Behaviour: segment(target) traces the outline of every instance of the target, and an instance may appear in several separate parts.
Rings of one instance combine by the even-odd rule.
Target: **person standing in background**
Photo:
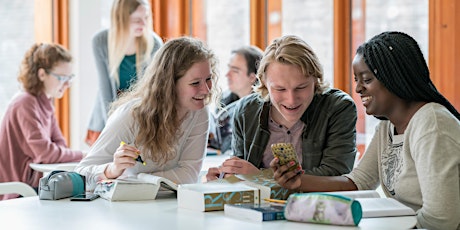
[[[153,25],[152,19],[151,8],[146,0],[114,0],[111,12],[111,24],[110,28],[99,32],[94,37],[92,42],[94,55],[99,78],[99,91],[91,115],[85,142],[90,146],[96,141],[106,123],[110,103],[114,101],[120,94],[128,89],[132,83],[138,79],[156,51],[163,45],[162,39],[151,29]]]
[[[71,55],[65,48],[57,44],[35,44],[27,51],[20,67],[18,80],[22,85],[22,91],[14,97],[10,103],[2,120],[0,130],[0,182],[10,182],[17,181],[26,183],[37,190],[39,181],[43,174],[29,167],[29,163],[57,163],[77,161],[81,160],[84,154],[80,151],[69,149],[56,120],[54,108],[54,98],[61,98],[69,87],[74,76],[72,72]],[[0,197],[1,199],[17,198],[18,194],[8,194]]]
[[[263,54],[262,50],[255,46],[243,46],[231,52],[231,56],[228,65],[228,71],[226,75],[229,89],[225,96],[222,98],[221,103],[223,109],[218,109],[214,117],[214,121],[210,121],[210,134],[208,142],[211,148],[219,149],[223,153],[231,150],[232,128],[232,122],[231,118],[233,114],[233,109],[236,103],[239,99],[252,93],[253,93],[253,88],[257,82],[257,66],[261,59]]]

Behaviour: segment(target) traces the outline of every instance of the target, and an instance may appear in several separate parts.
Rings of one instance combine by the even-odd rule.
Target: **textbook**
[[[260,222],[264,221],[281,220],[285,220],[284,209],[285,205],[280,204],[268,203],[261,204],[224,204],[224,213],[225,215],[237,218]]]
[[[199,211],[220,211],[224,210],[224,205],[229,204],[242,203],[259,204],[259,189],[240,183],[227,183],[211,182],[213,183],[191,184],[183,184],[179,186],[177,191],[178,207]]]
[[[284,188],[282,188],[273,178],[273,171],[268,169],[256,174],[240,175],[233,175],[229,176],[224,179],[220,179],[201,184],[188,184],[179,186],[178,191],[178,206],[180,207],[203,211],[213,211],[224,210],[224,204],[247,203],[256,204],[269,203],[265,201],[266,198],[279,199],[287,199],[290,194],[295,192]]]
[[[326,192],[322,192],[327,194],[342,195],[353,199],[360,198],[380,198],[380,197],[379,193],[375,190],[357,190],[353,191],[344,191]]]
[[[365,218],[379,217],[402,216],[411,216],[416,214],[414,210],[393,198],[381,198],[378,192],[374,190],[359,190],[355,191],[348,191],[326,192],[323,193],[329,194],[342,195],[354,199],[360,203],[362,208],[362,217]]]
[[[362,218],[382,217],[405,216],[415,216],[416,214],[414,210],[398,201],[392,198],[355,198],[361,204],[362,210]]]
[[[150,174],[145,173],[141,173],[136,176],[123,178],[121,179],[105,180],[98,182],[96,187],[94,193],[107,200],[114,201],[124,201],[147,200],[152,200],[156,199],[157,195],[160,190],[166,190],[177,191],[178,185],[172,181],[166,178],[157,176]]]
[[[244,175],[240,174],[234,175],[238,178],[244,183],[250,186],[258,188],[259,190],[260,199],[261,203],[269,203],[264,199],[273,199],[286,200],[290,194],[294,193],[295,191],[284,188],[279,185],[273,178],[273,171],[270,169],[263,169],[258,173],[254,174],[250,174]]]

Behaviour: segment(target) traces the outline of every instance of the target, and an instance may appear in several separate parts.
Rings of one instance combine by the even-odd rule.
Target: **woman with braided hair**
[[[356,92],[360,94],[367,114],[373,115],[382,120],[379,124],[362,160],[356,168],[349,174],[333,177],[323,177],[308,175],[296,175],[285,166],[279,166],[276,157],[271,163],[275,178],[282,186],[307,192],[315,191],[362,190],[376,189],[380,184],[386,196],[394,198],[415,210],[417,214],[417,227],[431,229],[460,229],[460,139],[460,114],[437,90],[430,79],[428,67],[421,51],[416,41],[408,35],[400,32],[384,32],[374,37],[359,47],[352,63],[356,82]]]

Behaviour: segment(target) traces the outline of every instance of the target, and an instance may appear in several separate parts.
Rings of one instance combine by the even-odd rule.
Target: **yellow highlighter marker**
[[[135,157],[135,161],[137,161],[143,164],[144,165],[146,165],[146,161],[145,163],[141,157],[139,152],[137,152],[138,156],[136,159]],[[124,141],[121,141],[120,144],[120,146],[122,146],[126,144]]]

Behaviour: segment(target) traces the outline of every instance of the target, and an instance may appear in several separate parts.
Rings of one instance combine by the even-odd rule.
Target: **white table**
[[[246,229],[255,230],[262,230],[329,229],[347,230],[352,229],[410,229],[416,224],[415,216],[405,217],[377,218],[362,219],[358,227],[349,227],[301,223],[286,221],[277,221],[255,222],[225,216],[223,211],[209,212],[201,212],[177,208],[177,199],[168,195],[162,197],[153,201],[110,202],[100,198],[90,202],[74,202],[67,199],[55,201],[40,200],[36,197],[21,198],[10,200],[0,201],[0,229],[6,229],[7,225],[11,229],[29,229],[44,230],[63,229],[67,230],[108,229],[112,230],[119,229],[171,229],[184,229],[191,230],[206,229],[221,230],[232,229],[242,230]]]
[[[62,163],[46,164],[30,163],[29,166],[33,169],[37,171],[42,172],[46,175],[50,172],[54,170],[56,170],[73,171],[76,166],[77,166],[78,162],[70,162],[66,163]],[[203,162],[202,168],[200,173],[199,176],[199,181],[201,182],[205,182],[206,180],[206,176],[207,172],[210,167],[215,167],[220,166],[222,162],[231,157],[230,155],[216,155],[212,156],[206,156]]]
[[[54,170],[60,170],[69,171],[73,171],[79,162],[68,162],[66,163],[60,163],[48,164],[30,163],[29,165],[32,169],[45,173],[50,172]]]
[[[44,172],[44,173],[53,171],[54,170],[58,170],[73,171],[79,162],[69,162],[65,163],[58,163],[48,164],[30,163],[29,166],[33,169],[37,171]],[[206,171],[211,167],[216,167],[220,165],[224,160],[230,158],[230,156],[228,155],[217,155],[213,156],[206,156],[203,162],[202,171]]]

